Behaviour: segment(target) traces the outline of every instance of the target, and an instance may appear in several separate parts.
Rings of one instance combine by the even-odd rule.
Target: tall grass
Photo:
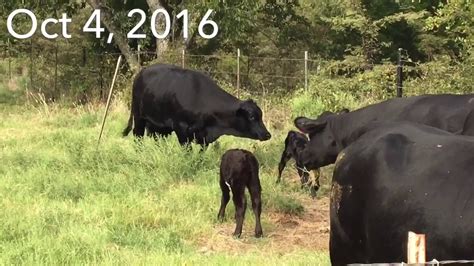
[[[249,149],[255,153],[260,162],[264,204],[263,222],[265,233],[271,231],[273,227],[266,213],[271,212],[281,213],[304,212],[304,207],[298,199],[310,196],[290,183],[275,186],[276,168],[282,148],[284,132],[274,132],[274,138],[267,143],[229,137],[224,137],[204,151],[195,146],[190,150],[181,149],[174,135],[156,142],[148,138],[140,142],[134,141],[132,137],[122,138],[120,134],[128,116],[128,109],[122,104],[116,104],[107,122],[105,137],[98,148],[97,141],[101,108],[86,106],[71,108],[51,106],[47,109],[10,105],[1,107],[2,117],[0,128],[0,225],[0,261],[5,264],[186,264],[271,265],[275,264],[314,265],[328,264],[328,253],[311,250],[288,251],[285,255],[272,250],[266,239],[253,241],[256,248],[238,253],[226,252],[201,253],[199,240],[212,235],[219,224],[216,218],[220,200],[220,192],[217,181],[220,157],[227,149],[237,147]],[[246,231],[253,231],[254,216],[249,212],[246,219]],[[233,226],[233,207],[230,203],[225,223]]]

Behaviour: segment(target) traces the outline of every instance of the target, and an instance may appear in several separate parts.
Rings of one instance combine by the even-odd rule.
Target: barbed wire
[[[323,68],[329,70],[338,68],[337,64],[331,67],[329,62],[321,58],[297,57],[254,56],[239,54],[217,54],[209,55],[188,53],[176,50],[160,55],[155,51],[144,51],[132,50],[128,56],[138,59],[140,67],[146,67],[155,62],[159,62],[181,66],[206,73],[214,77],[218,77],[231,84],[238,84],[239,77],[243,89],[254,88],[260,81],[274,85],[277,91],[283,88],[289,91],[308,84],[309,75],[320,73]],[[99,52],[71,46],[64,47],[51,46],[46,50],[30,43],[25,43],[16,47],[16,44],[0,45],[0,47],[8,48],[2,53],[0,51],[0,60],[7,57],[9,61],[16,61],[15,58],[22,58],[21,68],[32,70],[25,72],[33,87],[41,87],[48,83],[54,84],[55,88],[72,86],[76,83],[89,84],[97,81],[101,89],[110,77],[110,68],[116,57],[123,54],[119,52]],[[127,64],[123,64],[120,70],[125,82],[129,82],[130,73]],[[14,62],[4,72],[10,76],[15,75],[16,67]],[[381,87],[390,90],[394,83],[381,82]],[[71,75],[77,71],[76,80],[62,77],[61,75]],[[411,68],[408,63],[405,67],[411,72]],[[91,78],[86,73],[93,74]],[[60,78],[57,71],[58,67]]]

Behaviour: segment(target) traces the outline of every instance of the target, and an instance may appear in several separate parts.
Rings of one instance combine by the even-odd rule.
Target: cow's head
[[[236,125],[237,129],[242,135],[242,136],[263,141],[271,139],[271,135],[268,131],[263,123],[262,118],[262,113],[261,109],[257,106],[255,102],[251,100],[242,101],[237,109],[236,113],[237,121]]]
[[[304,117],[299,117],[294,120],[294,123],[297,128],[308,135],[310,140],[301,154],[301,161],[308,170],[313,170],[334,163],[337,157],[339,150],[334,134],[328,124],[333,117],[338,115],[330,112],[325,112],[316,119],[311,119]]]

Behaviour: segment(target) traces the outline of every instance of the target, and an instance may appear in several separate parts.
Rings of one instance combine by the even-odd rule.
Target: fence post
[[[137,58],[139,66],[141,67],[141,46],[142,45],[138,44],[137,51]]]
[[[101,100],[105,99],[104,98],[103,84],[104,84],[103,74],[104,70],[104,53],[101,52],[100,55],[100,68],[99,72],[100,84],[100,92]]]
[[[308,88],[308,51],[305,51],[304,61],[304,65],[305,69],[304,68],[305,80],[305,89],[307,92]]]
[[[58,95],[57,86],[58,70],[58,42],[56,42],[55,49],[55,70],[54,87],[54,91],[58,96],[59,99],[60,95],[59,93]]]
[[[240,98],[240,49],[237,49],[237,97]]]
[[[108,96],[104,114],[101,127],[100,133],[98,139],[97,147],[99,146],[101,139],[103,133],[104,127],[108,113],[111,101],[113,90],[117,76],[121,62],[122,58],[122,55],[120,55],[117,61],[117,63],[112,81]]]
[[[267,115],[268,107],[268,102],[266,100],[267,95],[267,91],[265,86],[262,81],[261,83],[263,92],[263,116],[265,121],[264,122],[265,125],[268,125],[269,120]]]
[[[402,48],[399,48],[398,50],[397,75],[396,79],[397,93],[397,97],[402,97],[403,93],[403,69],[402,52]]]
[[[12,79],[11,63],[11,53],[10,38],[8,38],[8,64],[9,78],[10,82]]]
[[[33,38],[31,38],[30,41],[30,87],[32,91],[34,89],[33,78],[33,70],[34,72],[33,65],[34,67],[33,60],[33,55],[34,51],[33,44]]]
[[[182,61],[182,68],[185,68],[185,51],[183,48],[182,53],[182,59],[181,57]]]
[[[425,235],[423,234],[417,234],[413,232],[409,231],[411,232],[408,232],[407,255],[407,263],[410,264],[414,264],[418,263],[422,264],[426,262],[426,244]]]
[[[87,52],[85,47],[83,47],[82,50],[82,66],[85,67],[87,63]]]

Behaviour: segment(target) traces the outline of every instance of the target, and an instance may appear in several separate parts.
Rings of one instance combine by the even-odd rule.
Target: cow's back
[[[444,94],[442,95],[424,95],[405,98],[395,98],[379,103],[371,105],[349,113],[340,115],[344,120],[345,124],[348,120],[356,128],[374,121],[386,122],[401,121],[406,121],[428,125],[445,130],[449,132],[470,135],[474,134],[474,126],[469,125],[469,114],[474,111],[474,94],[460,95]]]
[[[227,108],[238,100],[223,90],[208,76],[200,72],[170,65],[158,64],[149,67],[139,72],[140,86],[133,89],[143,91],[143,104],[153,107],[165,106],[168,111],[190,111],[204,113],[210,112],[224,108]]]
[[[447,260],[452,259],[474,259],[472,248],[474,244],[474,203],[471,199],[474,192],[474,141],[472,137],[457,136],[429,127],[404,123],[375,130],[363,136],[341,153],[336,164],[331,195],[331,258],[336,266],[341,262],[393,262],[405,260],[407,235],[408,231],[427,234],[427,259]]]

